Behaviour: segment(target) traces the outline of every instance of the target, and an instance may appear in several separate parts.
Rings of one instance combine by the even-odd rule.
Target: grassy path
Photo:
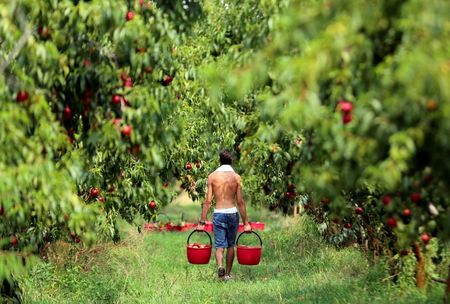
[[[215,279],[215,270],[213,259],[209,265],[199,266],[187,264],[185,244],[188,233],[147,233],[139,234],[129,227],[124,230],[124,241],[118,245],[108,244],[74,253],[68,249],[58,254],[51,263],[42,264],[36,267],[31,276],[22,279],[26,303],[372,303],[441,303],[443,292],[442,286],[435,286],[425,295],[412,288],[401,288],[393,286],[383,279],[387,276],[382,266],[370,268],[361,253],[354,249],[336,250],[325,245],[305,218],[287,219],[279,216],[271,217],[251,211],[252,220],[256,218],[265,220],[270,228],[262,234],[264,240],[263,259],[259,266],[242,266],[236,263],[233,269],[235,280],[230,282],[220,282]],[[174,204],[167,212],[175,216],[183,211],[188,218],[196,215],[197,207]]]

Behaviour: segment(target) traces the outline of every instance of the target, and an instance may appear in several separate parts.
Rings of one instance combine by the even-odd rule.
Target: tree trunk
[[[426,282],[425,263],[425,259],[422,254],[420,246],[416,243],[413,246],[415,256],[417,260],[416,275],[416,284],[417,288],[422,289],[422,290],[426,288]]]
[[[378,254],[377,241],[378,241],[374,235],[373,230],[370,225],[369,227],[368,225],[367,232],[367,243],[366,247],[368,252],[372,252],[373,253],[373,257],[370,261],[373,263],[377,261],[378,259]]]

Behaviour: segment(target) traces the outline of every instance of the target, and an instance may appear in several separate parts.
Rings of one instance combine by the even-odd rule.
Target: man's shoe
[[[225,269],[222,267],[218,267],[218,271],[217,269],[219,279],[223,279],[225,275]]]
[[[229,281],[235,279],[230,275],[225,275],[224,280],[225,281]]]

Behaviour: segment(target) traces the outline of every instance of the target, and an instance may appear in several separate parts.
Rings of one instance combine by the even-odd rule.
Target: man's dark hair
[[[232,154],[229,150],[225,149],[226,150],[222,150],[219,155],[220,157],[220,161],[221,165],[231,165],[232,163]]]

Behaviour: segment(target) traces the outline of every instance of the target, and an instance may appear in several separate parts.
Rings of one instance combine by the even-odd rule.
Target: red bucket
[[[237,245],[237,257],[239,264],[244,265],[257,265],[260,263],[262,252],[262,241],[260,237],[256,232],[252,231],[250,232],[254,234],[258,237],[260,244],[259,246],[253,246],[239,245],[239,238],[245,233],[251,233],[249,232],[244,232],[240,233],[236,243]]]
[[[213,223],[210,221],[206,221],[205,223],[204,230],[208,232],[213,232]]]
[[[238,230],[239,233],[244,231],[244,227],[243,223],[239,223]]]
[[[187,240],[187,256],[189,263],[194,264],[208,264],[211,256],[212,248],[212,242],[211,237],[208,232],[207,232],[203,230],[195,230],[190,233],[190,234]],[[209,245],[193,243],[189,243],[189,241],[193,233],[195,233],[196,232],[203,232],[207,234],[209,238],[210,243]]]
[[[266,225],[262,222],[250,222],[250,224],[252,228],[252,229],[257,230],[264,230],[265,226]]]
[[[264,230],[265,226],[266,225],[262,222],[249,222],[250,225],[253,230]],[[243,232],[244,230],[244,224],[242,223],[240,223],[238,228],[238,232]]]

